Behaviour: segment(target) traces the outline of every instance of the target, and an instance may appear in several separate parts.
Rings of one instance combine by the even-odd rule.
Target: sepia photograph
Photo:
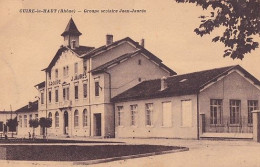
[[[0,167],[24,166],[41,167],[85,166],[94,167],[244,167],[260,167],[260,65],[260,0],[128,0],[55,0],[0,0],[0,77]]]

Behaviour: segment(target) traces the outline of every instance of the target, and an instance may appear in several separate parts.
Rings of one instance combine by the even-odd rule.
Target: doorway
[[[64,113],[64,134],[68,134],[68,113],[66,110]]]
[[[99,114],[94,114],[94,130],[95,134],[93,135],[97,136],[101,136],[101,113],[97,113]]]

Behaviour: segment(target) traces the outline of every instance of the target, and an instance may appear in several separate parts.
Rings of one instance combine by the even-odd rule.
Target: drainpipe
[[[107,75],[108,73],[109,79],[109,103],[111,103],[111,95],[112,97],[111,92],[111,74],[109,72],[105,71],[104,71]],[[115,120],[115,115],[114,118]],[[115,130],[115,125],[114,128]],[[114,106],[114,105],[113,104],[113,106]],[[115,111],[115,110],[114,109],[114,111]],[[109,137],[110,137],[110,136],[109,135]]]
[[[45,99],[46,103],[46,120],[47,118],[47,106],[48,96],[47,83],[47,70],[45,71],[46,73],[46,79],[45,86],[46,92],[45,90],[46,94],[46,101]],[[47,138],[47,127],[45,127],[45,134],[46,134],[45,138]]]
[[[200,120],[199,122],[200,117],[199,112],[199,92],[197,92],[197,139],[200,140],[200,136],[199,132],[200,134],[199,126]]]
[[[92,131],[91,124],[91,104],[90,106],[91,102],[91,95],[90,82],[91,84],[90,79],[90,72],[88,72],[89,74],[88,80],[89,92],[88,90],[89,96],[88,95],[89,103],[89,110],[90,120],[89,118],[90,121],[89,125],[90,133],[89,131],[89,136],[91,136],[91,129]],[[89,64],[88,68],[90,69],[90,63],[91,65],[90,61],[90,57],[89,59]]]

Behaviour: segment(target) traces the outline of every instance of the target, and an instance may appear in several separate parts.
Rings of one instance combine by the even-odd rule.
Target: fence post
[[[257,142],[260,142],[260,121],[259,123],[260,119],[260,110],[254,110],[253,112],[252,110],[253,118],[253,140]]]

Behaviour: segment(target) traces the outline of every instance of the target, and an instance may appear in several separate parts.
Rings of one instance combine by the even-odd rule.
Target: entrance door
[[[95,124],[95,136],[101,136],[101,114],[100,113],[98,114],[94,114]]]
[[[68,113],[66,110],[64,113],[64,134],[68,134]]]

